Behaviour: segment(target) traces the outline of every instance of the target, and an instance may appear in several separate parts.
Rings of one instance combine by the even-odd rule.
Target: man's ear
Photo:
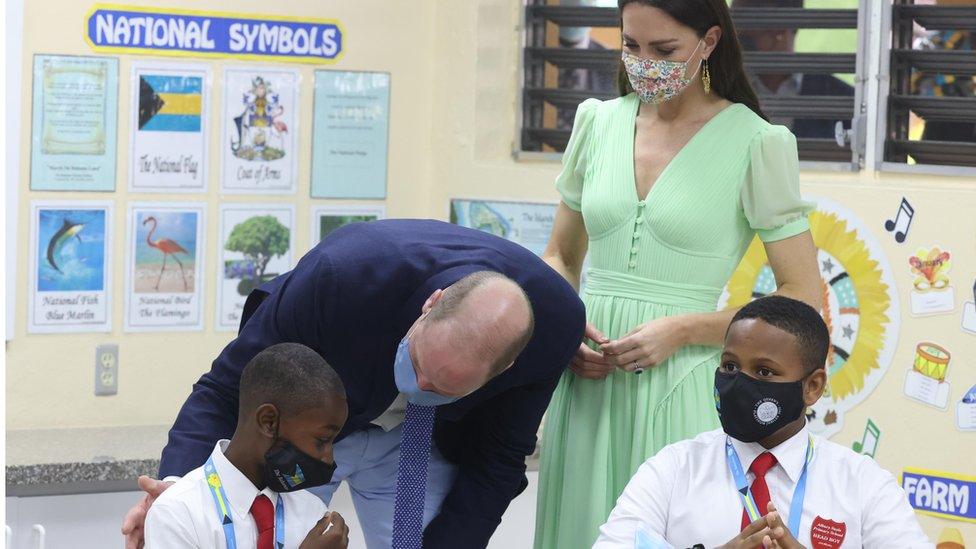
[[[443,289],[436,289],[425,302],[422,307],[422,313],[426,315],[441,298],[443,294]]]
[[[808,376],[804,384],[803,389],[804,401],[807,406],[811,406],[817,402],[821,397],[827,385],[828,380],[825,367],[821,367]]]

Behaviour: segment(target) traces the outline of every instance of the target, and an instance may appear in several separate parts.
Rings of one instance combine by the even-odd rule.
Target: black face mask
[[[773,382],[758,380],[742,373],[727,374],[717,370],[715,376],[715,400],[723,430],[731,437],[744,442],[756,442],[770,436],[783,427],[801,417],[806,407],[803,398],[803,380],[792,382]]]
[[[273,492],[291,492],[323,485],[330,482],[336,469],[336,463],[326,463],[306,454],[286,441],[282,441],[281,447],[272,447],[265,455],[265,462],[263,468],[264,481]]]

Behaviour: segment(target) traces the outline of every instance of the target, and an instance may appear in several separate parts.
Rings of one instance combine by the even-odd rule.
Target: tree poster
[[[273,205],[231,204],[221,204],[220,213],[220,244],[217,283],[218,287],[216,323],[216,330],[238,330],[244,304],[251,291],[262,284],[291,269],[293,260],[294,232],[294,206],[287,204]]]

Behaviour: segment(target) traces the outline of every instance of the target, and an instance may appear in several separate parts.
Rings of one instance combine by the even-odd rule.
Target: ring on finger
[[[644,369],[640,365],[638,361],[634,361],[634,368],[635,366],[634,372],[635,374],[639,374],[643,373]]]

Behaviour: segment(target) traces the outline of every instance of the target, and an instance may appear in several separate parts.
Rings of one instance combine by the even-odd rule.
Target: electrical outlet
[[[96,347],[95,368],[95,396],[102,396],[118,394],[118,367],[119,357],[117,344],[104,344]]]

